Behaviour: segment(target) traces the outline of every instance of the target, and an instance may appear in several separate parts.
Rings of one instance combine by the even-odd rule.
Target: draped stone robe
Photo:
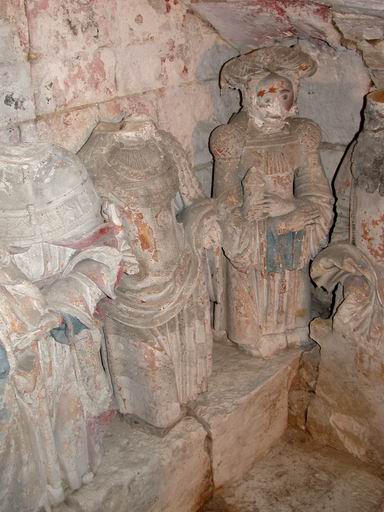
[[[102,364],[100,351],[103,343],[103,332],[94,315],[99,300],[107,295],[112,297],[121,257],[117,250],[111,247],[93,246],[96,233],[75,242],[83,250],[67,244],[36,243],[22,252],[11,255],[10,260],[0,265],[0,370],[0,510],[17,512],[39,512],[63,501],[66,491],[77,489],[95,473],[100,460],[101,439],[112,414],[112,391]],[[71,336],[57,329],[57,320],[49,320],[52,310],[59,311],[65,315]]]
[[[229,339],[255,354],[267,356],[285,347],[304,343],[308,337],[308,325],[310,318],[310,296],[308,266],[310,260],[326,242],[332,218],[332,198],[329,185],[320,162],[319,154],[320,130],[312,121],[295,118],[289,120],[283,130],[277,133],[265,133],[251,123],[246,112],[242,111],[228,124],[217,128],[212,134],[211,149],[215,158],[214,181],[214,195],[219,203],[224,233],[223,249],[226,257],[226,284],[219,302],[217,326],[226,329]],[[315,223],[297,228],[293,221],[293,212],[277,217],[264,217],[254,220],[247,218],[247,211],[252,209],[253,198],[262,199],[266,193],[276,194],[284,199],[294,200],[297,211],[312,205],[317,206],[320,216]]]
[[[157,129],[155,137],[125,136],[125,130],[131,130],[129,119],[124,129],[113,125],[99,126],[79,154],[95,182],[99,192],[115,204],[119,211],[123,242],[138,263],[139,272],[125,272],[117,291],[117,302],[105,302],[108,365],[120,413],[134,415],[159,428],[170,427],[180,416],[183,405],[192,400],[207,389],[212,361],[212,339],[209,297],[207,287],[205,248],[206,234],[213,211],[212,201],[205,198],[200,185],[192,171],[181,146],[169,133]]]

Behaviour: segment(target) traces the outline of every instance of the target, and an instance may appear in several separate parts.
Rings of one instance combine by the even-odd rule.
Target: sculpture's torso
[[[129,182],[124,182],[124,197],[116,190],[114,195],[125,204],[124,210],[125,224],[132,248],[142,268],[140,276],[142,283],[150,278],[153,284],[153,279],[163,281],[170,277],[179,265],[181,256],[184,250],[184,241],[183,228],[176,220],[175,201],[178,190],[178,183],[177,172],[168,156],[158,144],[149,143],[129,148],[129,168],[125,168],[129,176]],[[127,166],[128,151],[121,150],[120,154],[115,151],[116,165]],[[141,168],[141,162],[151,159],[152,168]],[[136,155],[137,169],[133,167]]]
[[[248,169],[255,167],[262,170],[262,174],[265,182],[265,192],[276,194],[283,198],[292,199],[293,197],[295,171],[302,165],[303,157],[302,149],[296,127],[294,123],[288,123],[284,129],[280,132],[267,134],[263,133],[261,129],[253,125],[245,113],[241,113],[233,120],[244,133],[245,137],[245,142],[242,153],[239,166],[239,180],[243,179]]]

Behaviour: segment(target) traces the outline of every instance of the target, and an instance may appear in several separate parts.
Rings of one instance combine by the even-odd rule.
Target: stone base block
[[[382,512],[384,493],[384,480],[368,465],[362,463],[351,456],[330,448],[319,445],[310,437],[298,431],[289,431],[279,443],[260,461],[255,465],[242,481],[228,486],[216,493],[215,497],[204,507],[202,512]]]
[[[241,478],[259,458],[268,451],[286,430],[288,414],[288,394],[291,383],[298,370],[301,350],[290,350],[266,359],[256,358],[238,350],[231,343],[215,343],[214,350],[213,374],[210,380],[210,390],[189,407],[189,416],[185,417],[163,437],[144,431],[144,427],[132,425],[117,416],[105,438],[104,455],[98,473],[92,481],[68,497],[65,504],[61,505],[55,512],[196,512],[213,493],[213,484],[217,487]]]
[[[101,466],[94,480],[67,498],[66,503],[57,508],[57,512],[196,512],[209,497],[212,490],[212,484],[209,455],[206,446],[206,431],[194,418],[188,417],[175,426],[166,436],[160,437],[134,428],[120,418],[116,418],[104,441],[104,455]]]
[[[315,396],[309,405],[307,427],[313,438],[324,444],[350,453],[363,461],[383,467],[384,463],[384,407],[383,403],[384,385],[384,351],[370,340],[361,336],[343,335],[332,327],[332,321],[317,319],[311,323],[311,337],[321,345],[321,358]]]
[[[210,380],[210,390],[199,398],[194,408],[194,413],[205,426],[210,434],[211,440],[213,477],[216,488],[242,477],[253,465],[257,459],[264,455],[286,430],[288,414],[288,392],[292,381],[298,369],[301,352],[297,350],[285,351],[268,359],[254,358],[240,351],[227,343],[214,346],[214,355],[213,374]]]

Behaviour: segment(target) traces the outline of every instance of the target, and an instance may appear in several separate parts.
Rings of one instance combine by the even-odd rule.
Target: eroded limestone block
[[[285,512],[289,511],[300,512],[308,511],[315,512],[377,512],[382,511],[384,492],[384,481],[372,467],[358,461],[353,457],[331,448],[318,445],[311,437],[296,431],[290,431],[284,437],[269,453],[250,470],[242,481],[233,483],[218,491],[210,503],[203,508],[203,512]]]
[[[268,360],[257,358],[251,358],[231,345],[215,344],[213,372],[210,385],[210,390],[197,401],[194,413],[206,426],[210,434],[211,440],[213,476],[215,487],[219,487],[231,481],[241,478],[261,456],[265,454],[282,435],[286,429],[288,416],[288,392],[293,378],[298,369],[300,354],[298,350],[287,351]]]
[[[93,481],[68,498],[65,506],[58,508],[56,512],[127,512],[196,512],[209,496],[212,487],[209,458],[206,448],[206,431],[194,418],[185,418],[163,438],[137,429],[130,426],[120,418],[116,418],[105,439],[105,451],[102,464],[97,475]]]
[[[360,55],[353,50],[339,48],[335,50],[330,48],[319,50],[305,42],[301,46],[318,62],[318,70],[314,76],[303,82],[298,99],[298,104],[300,115],[311,119],[318,123],[322,131],[322,140],[329,143],[347,145],[359,129],[361,118],[360,113],[363,106],[363,96],[368,93],[370,86],[370,79],[368,71]]]
[[[307,428],[314,437],[323,443],[347,451],[362,460],[384,464],[384,408],[382,396],[384,392],[383,365],[383,355],[379,353],[370,345],[369,341],[357,340],[352,336],[344,335],[332,330],[331,321],[323,320],[315,320],[311,326],[311,335],[321,346],[321,361],[315,399],[311,403],[309,407]]]

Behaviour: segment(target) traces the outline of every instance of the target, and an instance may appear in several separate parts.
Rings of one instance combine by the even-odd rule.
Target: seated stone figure
[[[76,489],[91,478],[99,463],[102,435],[111,418],[112,395],[107,375],[103,369],[100,352],[103,336],[100,322],[95,317],[95,310],[101,298],[114,296],[114,287],[119,272],[121,257],[117,249],[107,246],[108,230],[101,215],[101,202],[81,161],[66,150],[49,144],[24,144],[13,147],[0,146],[0,466],[0,510],[16,512],[41,512],[62,501],[67,490]]]
[[[223,231],[223,248],[225,256],[225,271],[223,292],[219,298],[215,325],[218,330],[226,330],[228,338],[250,353],[265,357],[289,346],[299,346],[307,342],[310,317],[310,295],[309,262],[326,243],[332,217],[332,195],[319,158],[320,128],[312,121],[295,117],[299,79],[314,73],[316,66],[310,57],[297,48],[273,47],[256,50],[225,63],[221,73],[221,85],[242,90],[243,109],[231,118],[230,122],[215,129],[211,136],[210,145],[215,160],[214,175],[214,196],[218,202],[219,217]]]
[[[320,253],[312,264],[311,275],[316,283],[331,291],[338,285],[333,315],[329,321],[318,319],[311,323],[311,335],[322,347],[319,379],[316,396],[309,410],[309,427],[315,436],[326,443],[346,450],[363,460],[380,464],[384,464],[384,410],[382,404],[384,389],[383,377],[384,359],[384,143],[384,91],[376,91],[368,94],[364,117],[364,126],[356,141],[351,146],[342,163],[335,180],[337,218],[329,247]]]
[[[169,427],[180,417],[182,405],[197,398],[200,393],[206,390],[211,369],[212,338],[206,266],[205,249],[213,244],[216,235],[212,201],[205,198],[199,183],[193,174],[184,152],[179,143],[169,133],[159,130],[149,119],[133,117],[121,124],[102,124],[97,127],[79,154],[93,178],[100,193],[115,205],[106,212],[120,230],[121,249],[126,259],[126,269],[117,291],[117,302],[105,303],[106,319],[105,327],[109,371],[120,412],[134,415],[159,428]]]

